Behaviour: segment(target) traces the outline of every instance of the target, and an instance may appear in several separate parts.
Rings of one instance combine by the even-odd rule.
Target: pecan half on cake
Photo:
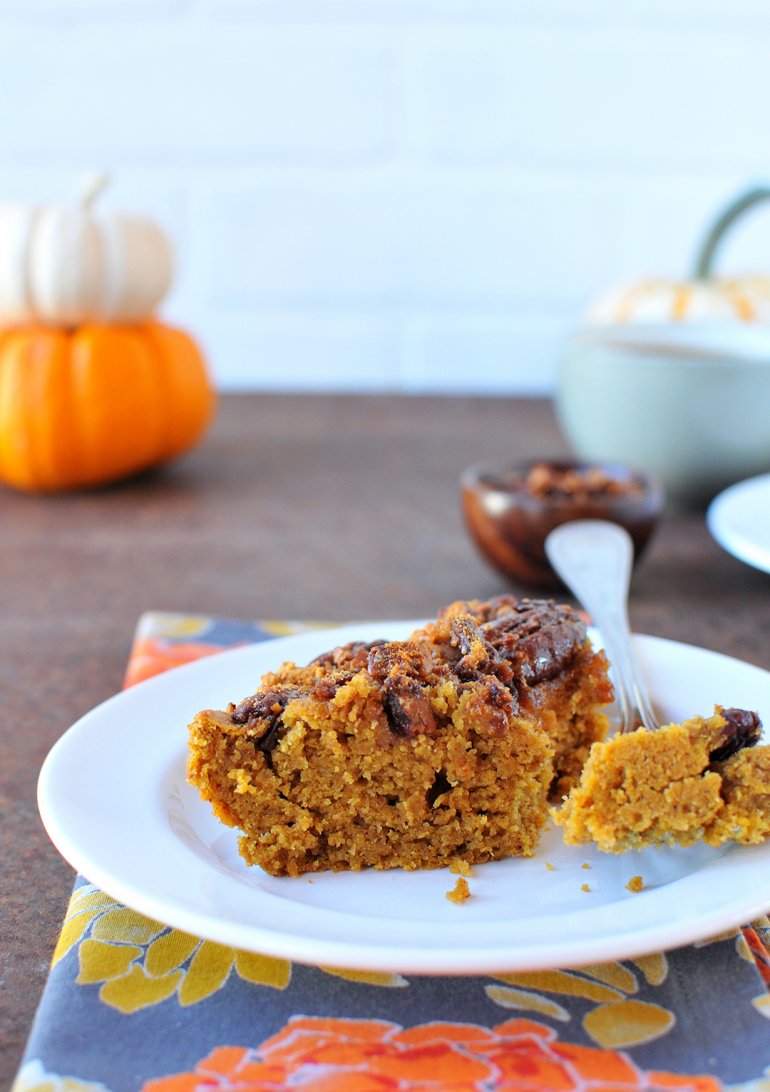
[[[241,830],[240,851],[245,860],[279,876],[330,869],[439,867],[460,859],[472,864],[513,855],[532,855],[548,812],[549,797],[560,796],[574,785],[592,743],[605,735],[608,723],[601,709],[613,699],[605,656],[591,648],[582,618],[568,606],[502,595],[490,601],[455,602],[406,641],[348,645],[335,649],[303,667],[288,663],[264,676],[256,693],[224,711],[202,711],[190,726],[189,778],[222,821]]]

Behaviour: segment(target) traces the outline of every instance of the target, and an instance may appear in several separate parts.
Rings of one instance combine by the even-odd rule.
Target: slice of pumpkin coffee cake
[[[605,656],[591,648],[582,618],[568,606],[504,595],[491,601],[456,602],[405,641],[341,645],[302,668],[290,662],[264,676],[256,693],[224,711],[202,711],[190,726],[188,776],[222,821],[241,830],[239,848],[245,860],[279,876],[329,869],[441,867],[456,860],[477,863],[513,855],[532,855],[548,812],[548,798],[568,791],[577,779],[592,742],[605,736],[608,721],[601,710],[612,698]]]

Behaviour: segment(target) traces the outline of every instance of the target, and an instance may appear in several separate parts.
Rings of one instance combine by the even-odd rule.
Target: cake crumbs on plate
[[[451,861],[449,868],[450,873],[466,877],[469,877],[473,875],[472,868],[469,862],[461,858]]]
[[[581,865],[582,869],[586,870],[590,870],[592,866],[591,865],[590,863],[586,862]]]
[[[644,887],[643,877],[640,875],[634,875],[625,886],[628,891],[635,893],[642,891]]]
[[[454,887],[449,891],[445,893],[445,898],[454,903],[461,903],[470,898],[471,894],[467,880],[461,875],[457,880]]]
[[[556,870],[555,866],[551,863],[548,861],[544,861],[544,865],[547,871],[552,872]]]
[[[581,891],[586,892],[588,892],[587,893],[591,891],[591,886],[587,883],[585,883],[581,885]]]

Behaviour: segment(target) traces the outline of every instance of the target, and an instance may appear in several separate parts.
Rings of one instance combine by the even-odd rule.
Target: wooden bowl
[[[461,501],[466,523],[472,538],[483,557],[508,579],[523,585],[545,589],[562,587],[561,583],[549,564],[544,547],[546,536],[558,525],[575,519],[606,519],[625,527],[634,541],[635,561],[641,555],[660,519],[665,501],[663,488],[653,476],[616,463],[588,462],[557,458],[539,460],[516,466],[473,465],[464,471],[460,480]]]

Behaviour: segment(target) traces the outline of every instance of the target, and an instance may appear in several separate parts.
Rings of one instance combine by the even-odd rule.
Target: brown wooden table
[[[52,743],[82,713],[120,689],[134,626],[143,609],[192,611],[232,617],[348,620],[425,617],[455,598],[496,594],[507,587],[477,556],[464,531],[456,494],[460,470],[477,459],[513,459],[561,453],[566,449],[547,401],[455,398],[230,395],[223,399],[217,420],[204,445],[177,464],[128,483],[87,494],[35,497],[0,491],[0,597],[0,676],[3,732],[0,846],[3,879],[0,960],[0,1083],[6,1088],[16,1070],[71,890],[73,872],[52,847],[36,814],[35,787],[38,769]],[[770,668],[770,578],[732,559],[711,540],[701,512],[668,515],[634,578],[631,614],[634,629],[712,648]]]

